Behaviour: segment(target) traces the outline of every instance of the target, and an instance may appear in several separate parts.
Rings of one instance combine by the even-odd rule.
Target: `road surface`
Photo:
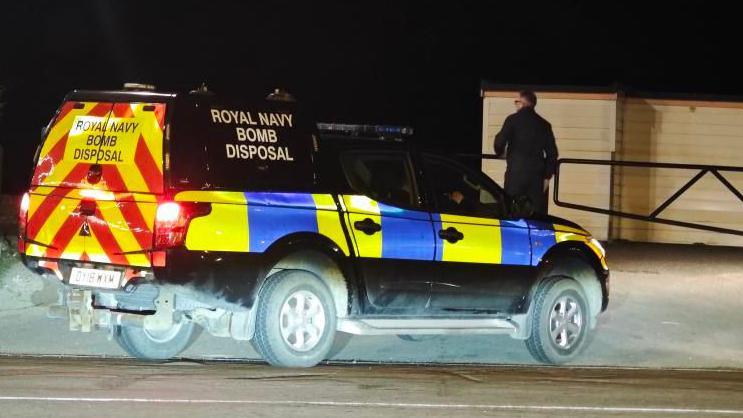
[[[435,417],[467,416],[526,417],[593,417],[597,416],[636,417],[700,417],[743,416],[743,370],[675,370],[588,368],[497,367],[491,366],[323,365],[310,369],[279,369],[260,364],[219,362],[213,363],[177,362],[166,364],[150,364],[126,360],[23,358],[0,357],[0,416],[5,417],[173,417],[272,416]]]

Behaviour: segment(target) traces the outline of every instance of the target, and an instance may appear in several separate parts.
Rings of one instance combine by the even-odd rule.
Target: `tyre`
[[[299,270],[285,270],[271,276],[264,285],[260,293],[257,306],[255,335],[252,343],[257,352],[271,365],[282,367],[311,367],[327,358],[335,342],[336,326],[336,314],[332,296],[326,285],[316,276],[308,272]]]
[[[530,318],[531,326],[531,334],[526,341],[527,348],[530,353],[537,361],[547,364],[561,364],[571,361],[584,349],[588,342],[589,327],[588,322],[589,311],[586,299],[580,286],[576,281],[568,278],[557,277],[548,279],[539,285],[533,299],[534,307]]]
[[[162,331],[151,331],[141,327],[123,326],[118,326],[114,333],[115,341],[130,355],[138,359],[151,361],[166,360],[176,356],[182,352],[194,342],[200,333],[200,328],[191,321],[182,321],[174,324],[170,329]]]

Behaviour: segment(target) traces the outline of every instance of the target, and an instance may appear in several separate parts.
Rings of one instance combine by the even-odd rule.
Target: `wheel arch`
[[[547,251],[538,265],[538,277],[529,293],[527,301],[530,311],[534,294],[543,281],[551,277],[561,276],[572,279],[579,283],[585,294],[589,308],[589,314],[591,328],[595,327],[598,314],[605,309],[608,303],[608,271],[603,267],[601,259],[584,243],[577,241],[566,241],[555,245]]]
[[[303,232],[288,235],[274,242],[266,251],[267,258],[265,274],[256,291],[256,301],[264,284],[278,271],[293,269],[308,271],[322,280],[329,288],[333,296],[337,317],[345,317],[352,311],[354,303],[355,285],[352,266],[348,257],[336,243],[322,234]]]

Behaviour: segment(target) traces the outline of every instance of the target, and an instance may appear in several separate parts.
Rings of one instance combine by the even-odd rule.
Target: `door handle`
[[[368,235],[372,235],[377,232],[381,231],[382,228],[381,225],[375,222],[371,218],[366,218],[365,220],[359,221],[354,222],[354,227],[355,229],[363,232]]]
[[[445,229],[439,230],[438,235],[440,238],[445,240],[451,243],[455,243],[460,240],[464,239],[464,234],[459,231],[453,227],[449,227]]]

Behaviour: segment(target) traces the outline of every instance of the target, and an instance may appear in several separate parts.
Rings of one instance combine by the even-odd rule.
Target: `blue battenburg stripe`
[[[522,219],[518,219],[520,220],[501,220],[500,223],[502,226],[513,227],[528,228],[528,222]]]
[[[523,223],[523,227],[515,226],[509,221],[501,221],[502,264],[511,265],[531,265],[531,256],[529,232],[526,222]]]
[[[434,238],[436,244],[435,249],[435,254],[434,259],[437,261],[442,261],[443,257],[444,240],[439,237],[437,231],[442,227],[441,220],[441,216],[437,213],[432,214]]]
[[[399,218],[391,216],[381,216],[382,236],[382,257],[390,259],[427,260],[434,260],[435,244],[432,226],[429,220],[423,221]]]
[[[429,221],[430,219],[429,214],[426,212],[410,210],[384,204],[380,202],[378,205],[380,211],[380,215],[385,216],[390,216],[400,218],[412,219]]]
[[[531,264],[535,266],[539,264],[546,252],[556,244],[555,232],[554,232],[552,224],[536,221],[530,221],[530,233],[532,245],[532,255]]]
[[[248,203],[249,243],[251,252],[263,252],[277,240],[289,234],[299,232],[318,232],[317,219],[314,201],[310,194],[276,193],[244,193]]]
[[[284,193],[262,192],[247,192],[245,196],[249,205],[252,204],[276,206],[283,206],[299,208],[315,209],[315,203],[311,194],[307,193]]]

